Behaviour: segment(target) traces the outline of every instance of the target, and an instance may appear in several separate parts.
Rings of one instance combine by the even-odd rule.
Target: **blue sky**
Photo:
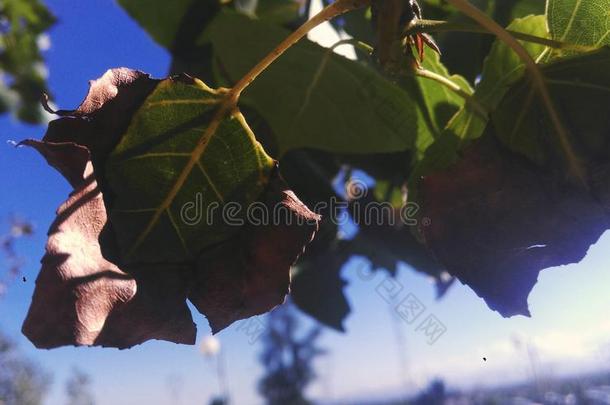
[[[610,360],[610,296],[607,292],[610,276],[604,256],[610,247],[610,234],[606,234],[581,264],[542,271],[539,282],[530,297],[531,319],[520,317],[505,319],[490,310],[470,289],[456,283],[442,302],[435,302],[430,281],[404,267],[397,280],[404,286],[402,296],[412,292],[427,306],[426,314],[434,314],[448,330],[434,345],[429,345],[422,332],[398,319],[376,290],[385,277],[382,271],[370,280],[360,277],[359,272],[368,271],[361,259],[355,259],[343,270],[350,283],[347,292],[354,311],[346,323],[347,335],[327,331],[320,342],[330,353],[317,362],[320,379],[309,389],[312,397],[339,400],[345,398],[391,395],[422,388],[433,376],[442,376],[451,385],[465,387],[529,378],[532,374],[551,375],[604,368]],[[128,351],[91,348],[65,348],[48,351],[37,350],[18,332],[28,307],[45,241],[45,233],[54,216],[54,211],[67,195],[70,187],[31,150],[13,148],[5,141],[42,136],[45,128],[20,125],[7,116],[0,120],[0,178],[4,190],[0,196],[0,217],[4,226],[10,214],[18,214],[33,221],[37,231],[34,237],[20,242],[18,251],[28,259],[24,271],[28,282],[14,282],[0,305],[0,327],[18,342],[22,351],[54,374],[54,383],[48,404],[62,403],[64,381],[71,368],[76,366],[92,375],[98,404],[163,404],[169,402],[172,385],[180,389],[180,397],[171,401],[177,404],[201,404],[216,392],[216,382],[210,362],[199,354],[197,347],[181,346],[163,342],[150,342]],[[50,0],[46,2],[60,20],[51,32],[51,46],[47,54],[50,86],[60,108],[74,108],[86,94],[88,80],[98,78],[109,68],[123,66],[139,69],[160,77],[165,76],[170,57],[141,31],[116,4],[109,0],[78,2],[71,0]],[[243,332],[233,325],[219,335],[226,361],[230,392],[236,404],[256,404],[261,402],[256,393],[256,382],[263,372],[257,361],[260,345],[250,343]],[[210,333],[205,319],[197,314],[200,339]],[[534,364],[527,358],[527,345],[536,353]],[[316,37],[332,42],[328,32],[320,31]]]

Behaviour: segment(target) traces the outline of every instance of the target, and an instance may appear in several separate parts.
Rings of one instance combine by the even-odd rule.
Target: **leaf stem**
[[[464,23],[435,20],[416,20],[403,31],[403,36],[424,32],[428,33],[433,32],[461,32],[485,34],[494,34],[479,25]],[[590,46],[573,44],[520,32],[509,30],[505,30],[510,34],[517,39],[527,42],[536,43],[556,49],[569,50],[581,52],[591,51],[598,48]]]
[[[488,113],[487,109],[474,98],[471,93],[464,90],[457,84],[453,82],[447,78],[434,72],[425,69],[419,68],[421,69],[415,69],[414,74],[417,76],[435,81],[446,87],[453,92],[465,99],[466,103],[470,104],[470,105],[475,111],[477,113],[486,119],[488,117]]]
[[[517,39],[484,13],[473,5],[467,0],[449,0],[447,1],[467,16],[471,18],[488,31],[492,33],[514,51],[523,62],[530,75],[532,81],[538,92],[557,133],[561,148],[565,155],[569,170],[574,177],[586,186],[585,173],[580,161],[570,144],[568,131],[564,126],[554,105],[546,83],[546,80],[540,69],[524,47],[519,43]]]
[[[260,61],[244,76],[231,88],[227,96],[227,101],[232,107],[236,106],[241,93],[266,69],[280,56],[287,50],[305,36],[311,30],[321,24],[349,11],[363,7],[370,4],[371,0],[337,0],[323,9],[317,14],[312,17],[287,37],[274,49]]]

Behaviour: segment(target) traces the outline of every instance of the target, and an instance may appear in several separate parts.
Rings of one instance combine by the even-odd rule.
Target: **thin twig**
[[[461,32],[485,34],[493,35],[493,33],[479,25],[464,23],[433,20],[416,20],[404,30],[403,35],[404,36],[425,32],[425,33],[436,32]],[[596,47],[583,45],[573,44],[533,35],[511,30],[505,30],[517,39],[527,42],[535,43],[556,49],[567,50],[581,52],[587,52],[597,49]]]
[[[446,87],[459,96],[465,99],[466,103],[473,107],[474,111],[482,117],[487,119],[488,113],[487,109],[474,98],[471,93],[464,90],[457,84],[445,77],[434,72],[424,69],[415,69],[414,74],[417,76],[435,81]]]

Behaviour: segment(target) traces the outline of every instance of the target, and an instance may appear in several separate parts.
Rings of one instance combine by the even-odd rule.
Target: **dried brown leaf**
[[[450,273],[469,286],[495,310],[504,316],[520,314],[529,315],[527,299],[542,269],[580,262],[589,248],[610,226],[608,212],[600,201],[589,193],[539,169],[528,161],[502,148],[488,135],[466,148],[461,159],[450,168],[426,177],[422,185],[424,216],[430,219],[429,226],[421,226],[426,242]]]
[[[70,182],[74,190],[69,199],[59,208],[57,217],[50,229],[46,250],[31,306],[22,331],[37,347],[50,348],[66,345],[96,345],[127,348],[151,339],[193,344],[197,332],[185,300],[190,299],[208,318],[214,332],[219,331],[237,320],[267,311],[282,303],[289,289],[290,268],[315,233],[319,217],[308,210],[285,185],[276,170],[260,200],[271,211],[277,207],[283,208],[284,216],[270,216],[271,222],[265,225],[244,224],[235,237],[202,252],[197,262],[179,265],[164,263],[129,266],[117,260],[116,237],[107,216],[107,203],[111,198],[104,195],[103,174],[105,160],[125,131],[133,114],[159,82],[142,73],[125,69],[115,69],[93,82],[86,99],[77,110],[56,112],[62,117],[51,123],[43,141],[28,140],[21,144],[33,147]]]

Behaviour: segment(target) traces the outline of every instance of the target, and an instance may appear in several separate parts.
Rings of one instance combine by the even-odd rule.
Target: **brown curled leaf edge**
[[[112,233],[105,231],[108,220],[104,199],[103,176],[95,172],[96,162],[103,167],[103,161],[121,139],[133,115],[159,82],[144,73],[124,68],[108,70],[100,79],[91,82],[88,96],[76,110],[55,112],[62,117],[52,121],[42,141],[28,140],[21,143],[34,148],[69,181],[74,189],[67,201],[62,204],[48,233],[46,248],[31,305],[21,331],[39,348],[52,348],[68,345],[84,345],[126,348],[154,339],[186,344],[195,344],[196,328],[187,304],[188,299],[207,318],[214,333],[241,319],[263,313],[282,303],[289,291],[290,268],[313,237],[318,226],[319,216],[311,212],[288,188],[275,169],[265,190],[258,200],[270,207],[279,204],[287,208],[290,214],[277,223],[258,226],[246,223],[232,238],[201,252],[197,262],[190,265],[154,264],[128,266],[108,259],[115,256],[116,242]],[[175,80],[193,80],[183,75]]]

